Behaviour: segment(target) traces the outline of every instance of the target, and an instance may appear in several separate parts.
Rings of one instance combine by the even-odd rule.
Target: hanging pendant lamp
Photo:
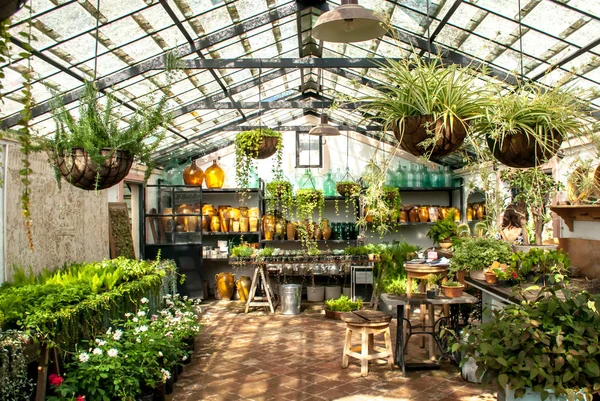
[[[322,41],[341,43],[349,43],[365,41],[383,36],[387,31],[382,20],[375,15],[373,11],[358,5],[358,0],[341,0],[341,5],[337,8],[324,13],[319,17],[312,31],[312,36]]]
[[[320,136],[336,136],[340,135],[340,131],[336,127],[329,124],[328,121],[328,116],[325,114],[321,114],[321,123],[314,127],[309,131],[309,135]]]

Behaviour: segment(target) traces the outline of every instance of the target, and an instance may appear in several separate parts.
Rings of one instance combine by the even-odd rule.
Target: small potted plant
[[[438,275],[430,274],[427,279],[427,287],[426,294],[428,299],[435,299],[439,294],[439,289],[438,284],[442,276]]]
[[[488,284],[497,284],[498,280],[496,273],[493,271],[489,270],[484,272],[485,280]]]
[[[449,298],[457,298],[461,296],[464,288],[464,285],[462,284],[458,281],[454,281],[454,279],[450,279],[444,283],[442,283],[442,287],[444,295],[445,296]]]
[[[451,271],[468,271],[471,277],[480,280],[484,280],[484,270],[488,269],[494,262],[505,263],[511,263],[512,251],[510,244],[506,242],[492,238],[480,237],[464,238],[455,248],[450,264]]]
[[[325,301],[325,317],[330,319],[337,320],[341,320],[341,316],[343,313],[350,312],[356,310],[363,309],[362,301],[360,298],[355,301],[353,301],[345,295],[341,295],[338,299],[329,299]]]
[[[448,213],[444,218],[435,222],[431,227],[426,236],[431,239],[436,243],[440,245],[441,248],[446,249],[450,248],[452,245],[452,238],[457,235],[457,230],[458,226],[454,219],[455,214],[457,213],[456,209],[451,209]]]

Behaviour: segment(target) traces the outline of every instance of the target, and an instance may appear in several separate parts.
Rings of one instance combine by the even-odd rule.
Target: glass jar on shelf
[[[414,183],[414,187],[417,188],[421,188],[423,187],[424,177],[424,172],[423,167],[425,167],[421,165],[417,165],[415,166],[415,170],[414,177],[415,175]]]
[[[415,175],[414,166],[411,162],[408,167],[407,169],[406,180],[406,187],[409,188],[414,188],[415,186]]]
[[[327,175],[323,185],[323,190],[324,196],[335,196],[337,193],[336,186],[336,182],[333,180],[331,170],[327,173]]]
[[[205,175],[205,179],[206,187],[210,189],[211,188],[222,188],[225,180],[225,174],[222,168],[217,164],[217,160],[213,160],[213,164],[206,169]]]
[[[444,170],[444,187],[448,188],[452,187],[452,173],[449,167],[445,165]]]

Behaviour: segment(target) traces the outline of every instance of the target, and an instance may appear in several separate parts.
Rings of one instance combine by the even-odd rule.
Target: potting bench
[[[404,377],[406,374],[406,369],[434,369],[439,368],[439,363],[415,363],[407,364],[405,361],[405,350],[408,344],[408,341],[413,334],[426,334],[432,336],[436,343],[441,353],[441,358],[448,358],[453,359],[451,354],[449,354],[445,346],[445,342],[441,335],[442,328],[447,327],[453,330],[457,334],[459,326],[459,304],[473,304],[477,302],[477,298],[468,294],[463,293],[462,297],[454,298],[450,298],[443,296],[439,296],[434,299],[428,299],[425,294],[408,294],[402,295],[382,294],[382,298],[386,304],[397,306],[397,320],[396,347],[394,355],[394,363],[401,368]],[[432,306],[431,311],[438,305],[449,305],[450,312],[448,316],[441,317],[435,322],[432,311],[429,320],[433,323],[429,326],[421,327],[422,331],[413,331],[410,321],[404,317],[404,310],[405,306],[409,306],[418,305]],[[405,336],[405,324],[407,327],[407,333]]]

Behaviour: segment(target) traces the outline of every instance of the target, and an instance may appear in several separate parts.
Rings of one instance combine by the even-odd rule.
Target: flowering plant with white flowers
[[[185,342],[193,341],[200,332],[201,328],[198,317],[201,312],[201,308],[198,300],[192,300],[185,296],[181,297],[178,293],[174,295],[166,295],[164,298],[165,304],[165,308],[159,311],[160,318],[154,324],[163,326],[166,336],[179,339]]]

